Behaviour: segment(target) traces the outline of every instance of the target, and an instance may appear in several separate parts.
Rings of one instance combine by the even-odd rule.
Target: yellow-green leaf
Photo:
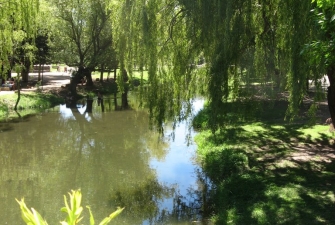
[[[101,221],[99,225],[105,225],[107,224],[113,219],[121,213],[124,209],[125,208],[118,208],[116,211],[109,215],[110,216],[105,218],[105,219]]]
[[[93,215],[89,206],[85,206],[88,208],[90,215],[90,225],[94,225],[95,223]]]

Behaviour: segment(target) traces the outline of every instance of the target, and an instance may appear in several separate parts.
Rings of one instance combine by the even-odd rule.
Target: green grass
[[[13,110],[17,98],[17,94],[12,94],[4,95],[0,96],[0,120],[11,119],[40,112],[40,111],[51,107],[64,101],[62,98],[57,98],[56,96],[49,94],[37,93],[33,92],[28,94],[21,94],[21,98],[18,107],[18,111]],[[118,92],[118,88],[115,82],[114,84],[105,84],[97,85],[94,90],[79,91],[79,94],[83,96],[89,95],[90,96],[96,96],[96,92],[95,89],[99,89],[102,94],[112,94]],[[139,85],[139,80],[141,76],[141,72],[135,71],[133,73],[133,82],[131,87]],[[92,79],[100,78],[100,72],[92,73]],[[148,76],[147,70],[143,73],[144,79],[145,83]],[[104,79],[108,78],[107,77],[107,73],[104,73]],[[56,65],[53,66],[53,71],[56,71]],[[113,78],[113,72],[109,75]]]
[[[50,94],[39,93],[33,92],[31,93],[27,93],[21,94],[20,100],[18,106],[18,110],[14,112],[14,108],[17,98],[17,94],[9,94],[0,96],[0,120],[11,119],[18,118],[18,117],[37,113],[41,111],[52,107],[53,106],[64,102],[64,99],[55,96]]]
[[[196,124],[203,129],[196,138],[199,158],[203,166],[204,172],[213,183],[208,194],[207,204],[209,205],[207,213],[216,224],[290,224],[294,225],[319,224],[335,224],[335,197],[333,188],[335,184],[335,164],[332,159],[334,134],[330,133],[327,125],[319,125],[309,126],[304,123],[297,123],[291,124],[277,119],[284,116],[284,110],[277,109],[270,112],[256,113],[254,119],[235,120],[214,134],[203,126],[208,118],[207,112],[202,112],[197,120]],[[273,118],[270,122],[268,115]]]

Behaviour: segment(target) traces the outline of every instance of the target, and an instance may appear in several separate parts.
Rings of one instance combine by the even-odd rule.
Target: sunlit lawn
[[[30,93],[21,93],[20,100],[18,106],[18,110],[14,111],[13,109],[16,103],[17,97],[17,93],[12,94],[0,95],[0,120],[9,119],[36,113],[49,108],[57,104],[63,103],[64,100],[55,96],[50,94],[32,92]]]
[[[335,197],[334,193],[335,177],[335,152],[333,148],[333,141],[334,135],[328,131],[329,127],[325,125],[308,126],[303,123],[290,124],[283,122],[248,122],[231,124],[214,135],[209,131],[203,131],[197,136],[198,152],[206,174],[210,177],[214,184],[210,196],[209,205],[214,204],[214,213],[212,215],[217,224],[302,224],[335,224]]]

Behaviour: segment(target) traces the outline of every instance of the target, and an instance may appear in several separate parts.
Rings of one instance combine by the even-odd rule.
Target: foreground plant
[[[67,213],[66,220],[61,222],[62,225],[75,225],[79,223],[83,217],[81,215],[83,208],[81,204],[82,195],[80,190],[75,190],[77,191],[72,190],[69,194],[70,198],[70,205],[68,204],[67,199],[68,198],[64,195],[65,208],[64,206],[60,211]],[[23,199],[20,201],[16,199],[20,206],[21,212],[22,217],[27,225],[49,225],[35,209],[31,208],[31,210],[27,207]],[[100,222],[99,225],[105,225],[107,224],[122,212],[124,208],[119,208],[107,217]],[[90,225],[94,225],[95,223],[93,215],[89,207],[87,205],[90,215]]]

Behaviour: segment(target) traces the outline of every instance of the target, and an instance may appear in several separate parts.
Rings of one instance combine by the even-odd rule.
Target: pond
[[[137,110],[115,111],[111,99],[104,99],[104,108],[95,100],[91,103],[92,109],[85,102],[73,108],[67,108],[64,104],[42,113],[23,118],[18,122],[0,123],[0,189],[0,224],[23,224],[20,214],[19,206],[15,200],[23,197],[28,207],[32,207],[42,214],[49,224],[57,224],[66,217],[60,210],[64,205],[64,197],[72,190],[81,189],[83,196],[84,215],[83,224],[88,224],[89,215],[85,206],[90,206],[97,224],[119,206],[126,207],[122,214],[110,224],[187,224],[201,219],[201,196],[202,185],[198,178],[201,171],[195,160],[195,153],[196,147],[192,140],[195,133],[188,125],[187,121],[179,123],[173,131],[171,125],[166,123],[163,136],[153,129],[149,129],[148,113],[144,110]],[[203,106],[203,100],[196,100],[193,105],[196,112]]]

